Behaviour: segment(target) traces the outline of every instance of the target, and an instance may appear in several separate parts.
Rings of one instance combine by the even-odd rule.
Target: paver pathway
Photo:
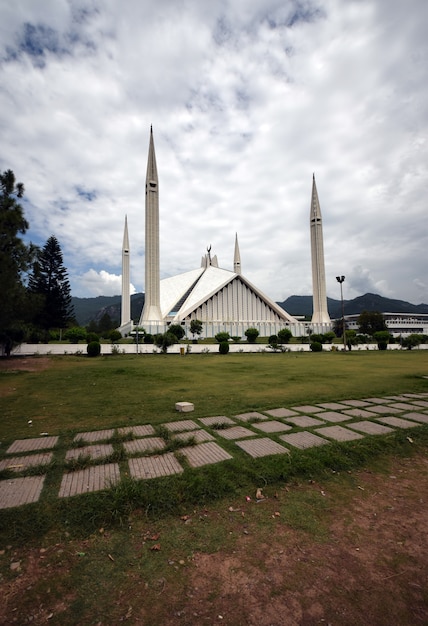
[[[43,495],[43,486],[52,462],[64,467],[58,490],[58,497],[66,498],[93,491],[109,489],[119,482],[123,474],[129,474],[134,480],[148,480],[180,473],[188,467],[196,469],[209,464],[228,462],[236,454],[246,454],[254,458],[291,453],[293,449],[304,449],[338,442],[358,440],[368,436],[386,436],[398,429],[414,428],[428,423],[428,393],[412,394],[380,398],[352,399],[309,405],[271,408],[262,412],[256,411],[239,414],[231,417],[223,415],[172,421],[156,427],[150,424],[77,433],[69,447],[62,445],[60,436],[46,436],[16,440],[0,456],[0,470],[7,476],[0,480],[0,510],[37,502]],[[175,453],[167,449],[170,439],[182,443]],[[78,467],[88,459],[91,464],[87,467]],[[122,462],[114,462],[116,453]]]

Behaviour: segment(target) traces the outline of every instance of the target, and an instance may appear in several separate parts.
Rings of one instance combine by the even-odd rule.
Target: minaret
[[[241,261],[239,248],[238,241],[237,233],[236,232],[235,240],[234,261],[234,272],[237,274],[241,274]]]
[[[130,258],[129,241],[128,232],[127,217],[125,217],[125,221],[123,241],[122,252],[122,287],[121,310],[121,327],[127,325],[130,321]]]
[[[159,242],[159,199],[158,178],[154,145],[152,126],[151,128],[146,178],[145,203],[145,302],[141,317],[140,323],[148,322],[160,322],[162,318],[160,307],[160,265]]]
[[[315,176],[313,174],[312,196],[310,214],[311,248],[312,266],[313,300],[313,310],[312,323],[331,323],[328,311],[327,304],[323,239],[322,220],[320,207],[315,180]]]

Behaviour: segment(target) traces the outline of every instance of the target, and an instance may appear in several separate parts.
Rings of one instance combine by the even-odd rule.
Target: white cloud
[[[53,232],[60,240],[74,295],[93,295],[98,288],[114,289],[105,276],[118,278],[121,267],[121,251],[124,217],[128,214],[133,282],[139,292],[144,288],[144,188],[149,129],[153,123],[160,182],[161,274],[165,276],[197,267],[209,243],[223,267],[232,268],[234,235],[238,232],[244,274],[271,297],[280,301],[292,294],[311,294],[309,215],[312,172],[316,176],[324,223],[324,242],[328,295],[338,297],[335,275],[346,274],[348,289],[356,296],[368,290],[413,302],[428,301],[426,282],[426,208],[428,156],[428,122],[426,72],[428,45],[425,32],[428,10],[426,0],[413,0],[412,11],[400,0],[293,0],[221,1],[213,3],[142,0],[85,0],[36,3],[31,0],[20,0],[0,6],[0,130],[2,138],[1,169],[11,168],[26,187],[25,209],[32,239],[45,241]]]
[[[121,291],[121,275],[114,275],[102,270],[98,272],[93,269],[91,269],[80,276],[75,276],[72,288],[73,295],[80,297],[94,297],[102,295],[107,296],[120,295]],[[130,294],[136,293],[135,287],[131,283]]]

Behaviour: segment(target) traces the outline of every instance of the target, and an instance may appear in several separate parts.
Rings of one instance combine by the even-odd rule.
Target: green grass
[[[306,403],[423,391],[427,391],[428,351],[355,351],[351,353],[303,353],[209,354],[180,356],[176,355],[121,355],[89,359],[84,356],[51,357],[52,367],[40,372],[0,372],[0,440],[36,436],[40,433],[59,434],[71,430],[86,430],[145,423],[159,424],[176,419],[175,402],[185,400],[195,404],[194,417],[224,415]]]

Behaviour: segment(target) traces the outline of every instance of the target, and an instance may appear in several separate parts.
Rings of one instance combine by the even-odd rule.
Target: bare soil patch
[[[12,356],[8,358],[4,357],[0,358],[0,371],[28,371],[35,372],[47,369],[51,364],[50,358],[46,356],[36,357],[16,357]]]

